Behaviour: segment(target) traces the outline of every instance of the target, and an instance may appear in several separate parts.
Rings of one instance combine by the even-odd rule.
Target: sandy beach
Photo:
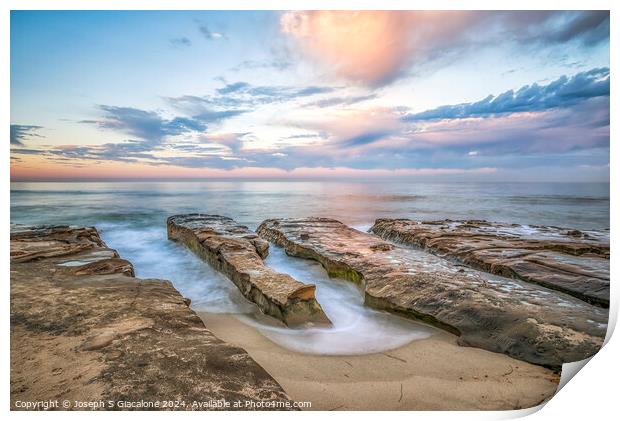
[[[209,330],[222,340],[241,347],[279,382],[292,399],[298,401],[311,401],[313,410],[500,410],[525,408],[537,405],[551,397],[557,389],[559,376],[548,369],[516,360],[507,356],[479,349],[459,346],[454,335],[438,330],[429,338],[415,341],[392,351],[372,354],[343,356],[302,354],[288,350],[272,342],[254,328],[247,325],[232,315],[200,312],[200,316]]]

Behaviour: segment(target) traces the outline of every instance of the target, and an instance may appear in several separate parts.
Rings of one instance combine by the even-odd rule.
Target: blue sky
[[[11,14],[11,166],[13,179],[77,178],[270,177],[399,177],[484,180],[609,181],[609,13],[603,12],[153,12],[142,11],[52,12],[16,11]]]

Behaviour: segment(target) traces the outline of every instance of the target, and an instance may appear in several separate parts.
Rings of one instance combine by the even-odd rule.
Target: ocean
[[[358,354],[385,351],[428,336],[434,332],[430,328],[403,318],[364,307],[362,294],[350,283],[329,278],[318,263],[290,257],[273,245],[266,263],[279,271],[289,273],[300,281],[317,284],[317,298],[334,324],[330,329],[284,329],[258,313],[254,305],[245,300],[230,281],[196,257],[183,246],[168,240],[166,234],[166,217],[175,214],[199,212],[229,216],[254,230],[266,218],[318,216],[334,218],[361,230],[367,230],[377,218],[450,219],[481,219],[521,224],[549,225],[586,230],[609,231],[609,183],[423,183],[380,180],[367,182],[341,181],[214,181],[146,182],[11,182],[11,224],[66,224],[96,226],[105,242],[133,263],[138,277],[169,279],[181,293],[192,300],[192,308],[199,311],[233,314],[281,346],[300,352],[326,354]]]

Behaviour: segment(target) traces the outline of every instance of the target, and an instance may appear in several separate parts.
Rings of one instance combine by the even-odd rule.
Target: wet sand
[[[520,409],[537,405],[554,395],[560,378],[550,370],[514,359],[507,356],[479,349],[459,346],[454,335],[438,330],[429,338],[415,341],[392,351],[373,354],[342,356],[304,354],[290,351],[274,343],[232,315],[198,312],[208,329],[224,341],[243,348],[278,381],[294,401],[311,401],[313,410],[491,410]]]

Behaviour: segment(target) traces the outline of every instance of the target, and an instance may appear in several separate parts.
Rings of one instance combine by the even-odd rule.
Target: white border
[[[4,0],[0,5],[3,13],[0,18],[1,32],[0,41],[1,73],[1,117],[5,133],[10,123],[10,97],[9,36],[10,10],[107,10],[138,10],[142,9],[161,10],[223,10],[261,10],[322,9],[397,10],[401,9],[434,10],[442,9],[465,10],[539,10],[555,9],[566,10],[598,9],[611,10],[610,60],[613,75],[619,56],[614,51],[620,36],[617,20],[618,2],[598,0],[581,1],[577,0],[552,1],[546,0],[505,0],[500,2],[487,0],[460,2],[443,0],[395,1],[360,0],[356,1],[332,0],[303,1],[299,0],[265,0],[260,2],[245,0],[230,0],[226,2],[189,0],[133,0],[125,1],[81,0]],[[617,319],[619,293],[616,285],[617,261],[614,250],[611,261],[612,277],[612,305],[610,311],[610,329],[605,347],[587,364],[587,368],[581,372],[572,380],[540,411],[532,410],[497,412],[391,412],[384,414],[360,412],[352,416],[364,418],[386,417],[402,419],[451,419],[468,420],[516,418],[535,412],[530,419],[556,418],[564,420],[609,419],[612,414],[617,415],[618,403],[616,382],[619,376],[620,341],[611,335]],[[2,335],[4,339],[2,349],[3,379],[0,408],[8,412],[9,404],[9,295],[9,246],[8,223],[10,211],[10,170],[8,138],[1,153],[3,166],[1,174],[4,189],[1,211],[4,222],[1,226],[3,240],[0,244],[3,261],[3,302]],[[88,413],[83,412],[67,413],[34,413],[12,412],[10,416],[16,419],[47,417],[54,419],[73,419],[89,416],[95,418],[126,417],[145,417],[161,419],[171,413]],[[617,149],[613,140],[618,138],[614,117],[612,117],[610,162],[611,166],[611,242],[615,244],[617,222],[617,182],[618,172],[616,167]],[[237,418],[248,414],[230,413],[180,413],[174,413],[175,417]],[[618,108],[618,100],[615,80],[612,76],[611,116]],[[283,413],[265,412],[251,415],[256,418],[267,419],[291,416]],[[297,417],[306,419],[320,414],[316,412],[298,413]],[[341,412],[328,414],[337,418],[343,418],[351,415]],[[320,416],[329,415],[321,412]]]

